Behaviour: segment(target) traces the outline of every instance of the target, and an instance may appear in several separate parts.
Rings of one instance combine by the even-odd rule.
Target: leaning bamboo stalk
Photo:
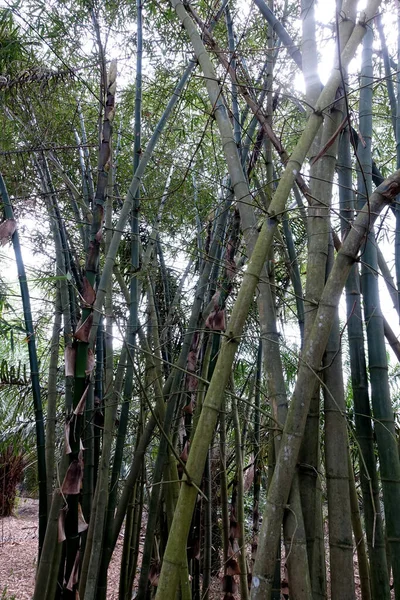
[[[227,383],[230,370],[256,286],[274,235],[278,216],[283,210],[295,178],[303,162],[314,137],[322,122],[321,108],[332,102],[341,79],[340,70],[335,70],[328,81],[317,103],[316,110],[310,117],[307,125],[289,161],[276,192],[269,211],[269,217],[265,220],[253,252],[238,295],[227,330],[226,340],[221,349],[214,375],[210,384],[189,457],[188,471],[198,487],[212,433],[216,422],[221,399]],[[180,561],[179,548],[184,546],[190,524],[190,520],[196,496],[196,488],[188,484],[182,487],[164,558],[157,596],[164,599],[173,598],[177,586]],[[209,59],[191,18],[187,14],[183,4],[177,0],[172,0],[172,4],[189,34],[201,64],[209,75]],[[379,0],[372,0],[359,23],[355,28],[342,54],[342,65],[347,66],[365,32],[364,21],[374,15],[379,4]],[[214,75],[206,79],[217,117],[221,107],[219,86]],[[233,157],[238,153],[231,136],[222,140],[226,154],[228,149]],[[246,194],[241,195],[236,176],[233,182],[235,194],[244,199]],[[321,359],[324,348],[318,343],[312,347],[312,356],[318,349]],[[377,193],[377,203],[382,210],[383,204],[381,195]],[[290,482],[295,463],[290,461]],[[277,542],[279,531],[274,530],[273,541]],[[290,413],[295,413],[296,403],[292,403]],[[360,220],[365,231],[366,224],[361,214]],[[290,419],[286,427],[289,431],[293,425]],[[273,493],[281,494],[274,484]],[[289,491],[285,489],[285,502]],[[286,452],[282,449],[280,456]],[[288,453],[292,457],[291,448]]]
[[[29,291],[18,231],[15,225],[14,213],[3,177],[0,172],[0,194],[3,205],[5,218],[13,225],[11,237],[14,250],[21,293],[27,341],[31,375],[33,403],[35,415],[36,435],[36,447],[38,463],[39,507],[39,558],[41,553],[45,535],[47,519],[47,488],[45,442],[45,433],[39,375],[39,366],[36,346],[35,333],[31,308]]]
[[[281,23],[276,17],[272,11],[263,0],[254,0],[261,13],[281,40],[283,44],[287,49],[291,57],[299,68],[301,70],[303,69],[302,60],[302,55],[294,43],[289,34]]]

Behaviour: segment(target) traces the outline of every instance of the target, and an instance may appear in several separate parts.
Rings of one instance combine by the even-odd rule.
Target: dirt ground
[[[38,501],[27,498],[19,498],[15,516],[0,519],[0,598],[2,598],[2,593],[6,590],[5,598],[9,599],[15,596],[15,600],[30,600],[33,594],[35,578],[38,528],[37,511],[38,513]],[[123,540],[119,539],[109,570],[108,600],[117,600],[118,596],[119,572],[119,563],[121,555]]]
[[[14,516],[6,518],[0,518],[0,600],[31,600],[33,594],[35,579],[38,527],[38,501],[27,498],[19,498],[17,508]],[[123,542],[122,533],[118,542],[109,569],[107,600],[118,600],[118,594],[120,563]],[[216,577],[212,582],[209,596],[213,599],[221,598],[221,581]],[[355,568],[356,596],[357,600],[361,597],[360,590],[356,554],[355,552],[354,561]]]

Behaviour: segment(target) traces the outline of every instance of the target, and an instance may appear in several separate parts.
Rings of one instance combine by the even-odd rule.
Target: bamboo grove
[[[27,445],[34,449],[39,511],[38,554],[34,600],[130,598],[163,600],[266,599],[400,600],[400,486],[398,377],[400,300],[400,8],[391,0],[319,2],[274,0],[195,2],[175,0],[96,3],[5,0],[0,12],[0,176],[2,265],[0,279],[0,443],[22,445],[19,431],[29,431]],[[119,589],[109,589],[110,561],[119,568]]]

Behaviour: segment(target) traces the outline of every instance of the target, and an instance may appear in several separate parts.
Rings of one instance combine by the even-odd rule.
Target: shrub
[[[24,460],[22,454],[11,445],[6,445],[0,448],[0,516],[5,517],[11,515],[15,506],[17,491],[17,487],[23,476]]]

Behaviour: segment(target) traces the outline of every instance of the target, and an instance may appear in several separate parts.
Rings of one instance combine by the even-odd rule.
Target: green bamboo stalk
[[[121,467],[128,422],[128,416],[133,387],[133,361],[128,361],[124,384],[123,399],[120,416],[110,487],[110,494],[106,529],[108,529],[114,515],[118,489],[118,481]],[[131,217],[131,266],[130,289],[130,303],[129,324],[127,330],[127,341],[133,356],[138,324],[138,307],[139,303],[138,286],[139,254],[139,222],[140,188],[137,189]],[[136,0],[137,20],[136,68],[135,89],[134,142],[133,157],[133,171],[135,172],[139,165],[141,152],[141,115],[142,93],[142,65],[143,43],[142,16],[142,5],[141,0]]]
[[[281,551],[281,536],[280,534],[275,561],[275,565],[272,584],[271,595],[271,600],[281,600],[281,558],[282,560]],[[275,436],[272,427],[269,432],[268,439],[267,457],[268,465],[268,476],[266,488],[267,494],[271,484],[276,462],[275,442],[274,438]]]
[[[99,465],[99,475],[95,491],[95,495],[93,500],[91,518],[88,530],[85,551],[82,561],[80,581],[79,583],[80,595],[84,596],[87,578],[89,573],[90,561],[92,561],[92,573],[94,568],[93,561],[99,561],[98,556],[91,559],[93,551],[92,547],[94,539],[97,546],[97,553],[102,546],[99,542],[100,528],[98,522],[105,519],[99,513],[99,520],[97,517],[99,507],[102,512],[104,509],[104,499],[99,500],[98,496],[101,492],[106,498],[107,496],[104,490],[108,490],[108,473],[106,473],[109,463],[109,454],[113,436],[114,425],[119,398],[120,398],[126,361],[126,350],[124,347],[121,352],[121,356],[112,390],[105,397],[105,416],[102,453]],[[98,597],[101,597],[101,591],[98,591]],[[103,475],[100,473],[103,469]]]
[[[135,537],[134,532],[135,510],[138,487],[137,484],[132,493],[132,495],[126,514],[123,547],[121,559],[118,596],[120,600],[130,600],[131,595],[130,594],[128,581],[129,579],[129,566],[131,553],[134,549],[133,545]]]
[[[398,300],[397,304],[400,310],[400,251],[400,209],[397,203],[395,212],[396,220],[395,243],[395,263],[396,281],[398,293]],[[400,77],[397,72],[396,91],[396,109],[394,122],[395,124],[396,156],[396,162],[397,168],[400,168]],[[400,12],[397,6],[397,55],[398,63],[399,65],[400,53]],[[388,92],[390,88],[390,83],[388,83]]]
[[[358,266],[354,264],[346,282],[346,295],[347,321],[350,357],[351,378],[354,404],[356,435],[360,453],[360,478],[364,509],[364,514],[369,556],[372,597],[377,598],[381,593],[383,598],[389,598],[389,583],[385,549],[385,544],[379,494],[379,483],[377,473],[368,389],[369,385],[366,365],[362,319],[359,273]],[[350,150],[350,131],[346,128],[342,135],[339,153],[338,169],[340,204],[342,219],[341,223],[343,239],[347,234],[354,216],[354,201],[352,187],[352,174]]]
[[[350,487],[351,517],[355,543],[357,551],[358,565],[359,575],[360,579],[361,595],[362,600],[372,600],[370,581],[369,565],[368,558],[367,549],[364,537],[360,512],[359,507],[358,496],[355,482],[353,466],[352,467],[350,452],[348,452],[349,485]],[[381,598],[389,597],[381,593]]]
[[[204,488],[207,500],[204,500],[203,516],[204,528],[204,540],[202,561],[203,569],[202,593],[201,596],[202,600],[209,600],[209,594],[211,582],[212,547],[212,494],[211,477],[212,477],[210,461],[210,450],[207,456],[204,474]]]
[[[396,139],[396,114],[397,112],[396,97],[394,89],[392,74],[387,46],[386,41],[384,34],[382,22],[380,13],[376,18],[376,27],[379,34],[381,45],[382,57],[384,65],[385,75],[385,82],[387,90],[392,121],[393,129]]]
[[[314,107],[319,97],[322,85],[318,73],[318,57],[316,44],[315,19],[314,3],[310,0],[301,0],[301,7],[302,33],[301,54],[302,62],[296,61],[296,64],[302,69],[305,82],[307,101],[310,107]]]
[[[355,595],[353,565],[353,548],[349,482],[348,477],[348,441],[346,417],[346,402],[344,392],[341,340],[338,311],[336,311],[323,362],[323,374],[324,415],[325,435],[324,439],[325,455],[325,469],[327,486],[330,565],[330,576],[331,598],[344,600],[353,600]],[[330,243],[328,258],[328,271],[333,263],[333,242]]]
[[[220,465],[220,491],[221,513],[221,524],[223,548],[223,559],[224,573],[225,575],[228,558],[229,536],[229,522],[228,499],[227,469],[226,460],[226,417],[225,406],[223,405],[220,410],[219,423],[219,437]]]
[[[261,13],[278,36],[294,61],[301,70],[303,69],[302,62],[302,55],[280,21],[275,16],[272,11],[263,0],[254,0]]]
[[[162,400],[162,391],[161,387],[162,375],[162,361],[158,331],[156,310],[153,286],[149,280],[148,293],[148,300],[150,319],[153,324],[150,328],[150,333],[153,349],[154,347],[154,359],[156,374],[156,382],[155,386],[157,389],[156,396],[159,400],[158,405],[158,413],[165,423],[166,410]],[[163,486],[167,510],[168,526],[172,523],[173,516],[177,499],[179,495],[179,477],[177,467],[176,459],[172,453],[170,445],[164,465],[164,482],[166,479],[169,483]],[[187,561],[185,560],[180,572],[181,596],[182,600],[190,600],[190,594],[189,577]],[[145,551],[144,549],[142,561],[142,570],[144,570],[144,565]],[[163,437],[168,435],[165,430],[162,431]],[[138,597],[140,598],[140,580],[139,585]],[[146,528],[146,540],[148,532]],[[163,464],[162,460],[159,464]],[[162,487],[156,485],[155,487]]]
[[[238,99],[238,92],[236,84],[233,81],[231,85],[232,107],[233,123],[234,138],[238,149],[240,149],[241,145],[241,136],[240,117]],[[230,55],[230,63],[233,70],[236,70],[236,62],[235,58],[236,46],[234,35],[233,21],[229,7],[227,4],[225,11],[228,36],[228,40]]]
[[[262,357],[262,343],[260,339],[258,347],[256,379],[255,382],[255,392],[254,403],[255,407],[254,414],[254,440],[253,444],[254,464],[253,502],[253,517],[252,540],[252,569],[258,546],[259,521],[260,515],[259,510],[261,483],[262,461],[261,456],[260,433],[260,411],[261,379]]]
[[[57,404],[57,371],[59,355],[60,333],[62,326],[62,314],[60,298],[60,287],[57,286],[56,291],[55,308],[52,335],[50,345],[50,358],[48,372],[48,382],[46,428],[46,461],[48,506],[51,505],[55,472],[55,455],[56,435],[55,431]]]
[[[239,535],[238,540],[240,551],[238,559],[240,568],[240,594],[242,600],[248,600],[249,596],[247,573],[247,568],[245,534],[244,501],[243,462],[241,447],[241,443],[240,426],[237,403],[236,397],[232,397],[232,411],[235,440],[235,457],[236,469],[237,491],[236,508],[237,506],[237,520],[239,528]]]
[[[308,237],[307,272],[304,305],[304,335],[306,340],[312,328],[317,307],[325,283],[326,267],[330,229],[330,221],[329,217],[337,146],[337,141],[315,164],[311,162],[310,171],[310,205],[308,211],[307,231]],[[321,514],[322,510],[322,499],[319,478],[321,460],[320,443],[320,389],[316,388],[311,403],[308,415],[304,439],[299,458],[300,466],[299,475],[301,496],[304,516],[313,593],[315,598],[324,597],[326,593],[325,557],[323,540],[324,536]],[[321,84],[318,72],[318,57],[316,41],[314,2],[307,0],[302,0],[302,40],[303,72],[306,88],[307,102],[310,107],[314,106],[320,92]],[[339,107],[333,107],[324,123],[323,130],[315,139],[310,152],[311,161],[317,155],[334,133],[342,117]],[[355,13],[350,20],[354,24]]]
[[[68,298],[68,291],[66,279],[68,250],[64,233],[63,226],[57,205],[56,196],[47,161],[42,152],[34,162],[38,172],[47,210],[49,215],[51,229],[54,241],[56,258],[56,289],[55,312],[52,337],[50,348],[50,358],[48,374],[48,383],[46,429],[46,462],[48,506],[51,506],[55,471],[56,421],[57,399],[57,374],[62,315],[64,315],[64,339],[67,345],[71,345],[71,327]],[[66,391],[66,403],[70,402],[70,395],[71,391],[67,380]]]
[[[159,516],[159,512],[161,500],[162,488],[161,484],[164,470],[165,468],[172,480],[172,478],[169,468],[168,455],[160,460],[160,450],[152,473],[152,487],[148,511],[148,515],[139,581],[137,594],[138,600],[145,600],[148,596],[150,566],[153,555],[153,549],[156,527]],[[151,285],[149,285],[148,294],[148,301],[151,339],[158,365],[157,373],[160,386],[161,386],[162,376],[160,368],[161,362],[160,347],[158,337],[158,330],[153,291]],[[160,415],[165,424],[165,405],[160,403],[161,410]],[[168,445],[165,452],[168,453]]]
[[[30,297],[26,274],[21,249],[18,231],[16,228],[12,235],[12,242],[14,250],[17,267],[20,286],[26,332],[31,376],[33,404],[35,415],[36,437],[36,444],[38,471],[39,499],[39,542],[38,549],[39,559],[42,549],[45,535],[47,519],[47,487],[46,464],[45,431],[40,387],[39,372],[39,366],[36,347],[35,334],[30,303]],[[15,222],[13,209],[10,201],[5,183],[1,173],[0,174],[0,194],[2,201],[5,218]]]
[[[364,246],[361,279],[364,304],[364,317],[367,334],[368,354],[372,406],[375,420],[375,433],[378,447],[381,479],[384,498],[384,507],[386,519],[386,531],[391,553],[395,595],[400,597],[400,523],[397,510],[400,500],[400,464],[395,435],[394,417],[388,378],[388,370],[383,321],[380,305],[378,284],[376,275],[378,268],[373,230],[372,227]],[[372,54],[373,32],[369,29],[363,43],[359,116],[360,130],[366,145],[358,148],[358,154],[361,171],[358,175],[358,189],[360,202],[369,197],[372,186],[372,168],[371,149],[372,127],[372,91],[373,79]]]
[[[96,498],[95,514],[91,523],[88,550],[84,555],[85,569],[82,569],[82,579],[79,590],[90,598],[96,595],[96,599],[100,600],[97,590],[100,583],[99,579],[107,576],[107,571],[100,571],[101,551],[105,532],[107,511],[110,493],[105,493],[108,483],[115,422],[119,397],[122,383],[121,377],[124,370],[125,359],[121,357],[121,365],[117,372],[117,377],[113,386],[114,357],[113,348],[113,322],[112,279],[108,283],[104,306],[105,314],[104,351],[105,355],[104,366],[104,426],[103,430],[101,460],[99,461],[95,492]],[[108,170],[108,191],[106,191],[105,220],[105,253],[108,249],[112,235],[112,209],[113,169]],[[112,161],[112,146],[111,138],[109,142],[110,152],[110,164]]]
[[[68,457],[64,454],[61,460],[57,474],[58,486],[53,493],[52,503],[50,507],[45,539],[42,550],[40,561],[37,568],[33,600],[54,600],[55,594],[55,588],[57,584],[58,573],[62,544],[58,542],[58,523],[60,510],[65,503],[65,499],[60,491],[60,487],[68,467]]]
[[[140,548],[139,548],[141,532],[143,508],[144,502],[144,492],[145,470],[143,464],[141,485],[138,486],[138,491],[136,499],[133,526],[131,540],[131,552],[128,576],[128,584],[127,588],[128,594],[130,594],[126,600],[129,600],[132,596],[133,585],[136,577],[137,566],[140,553]]]

